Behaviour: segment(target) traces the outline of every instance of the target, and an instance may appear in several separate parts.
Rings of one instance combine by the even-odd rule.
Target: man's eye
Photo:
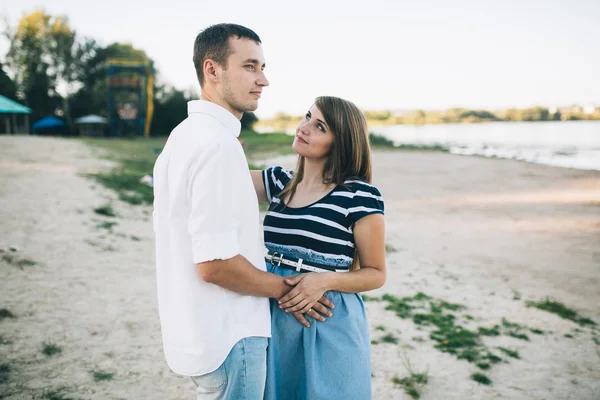
[[[245,67],[252,70],[254,69],[254,66],[252,65],[246,65]]]

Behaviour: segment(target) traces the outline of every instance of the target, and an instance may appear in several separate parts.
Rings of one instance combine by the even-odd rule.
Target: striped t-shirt
[[[278,166],[263,170],[262,176],[269,204],[269,209],[264,220],[264,244],[270,252],[275,252],[297,259],[301,258],[309,263],[333,267],[337,269],[349,269],[352,263],[355,250],[353,231],[354,224],[363,217],[377,213],[384,214],[384,205],[382,197],[377,188],[363,181],[351,179],[336,187],[324,197],[314,203],[304,207],[287,207],[278,196],[291,179],[293,173]]]

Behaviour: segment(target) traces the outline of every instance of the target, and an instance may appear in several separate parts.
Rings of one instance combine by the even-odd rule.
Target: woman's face
[[[319,159],[327,157],[329,155],[333,142],[333,135],[320,110],[314,104],[296,129],[296,135],[292,146],[295,152],[302,156],[311,159]]]

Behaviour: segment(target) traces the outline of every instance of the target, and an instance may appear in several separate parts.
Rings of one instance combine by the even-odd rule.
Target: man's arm
[[[263,297],[279,298],[288,292],[291,288],[284,282],[284,278],[278,275],[262,271],[256,268],[244,257],[239,254],[231,258],[224,260],[214,260],[197,264],[197,268],[201,278],[205,281],[244,295],[249,295]]]

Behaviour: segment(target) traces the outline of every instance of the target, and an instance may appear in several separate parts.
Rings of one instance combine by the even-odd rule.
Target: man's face
[[[227,103],[233,112],[240,115],[244,112],[255,111],[258,106],[258,99],[261,97],[262,89],[270,84],[264,74],[265,62],[261,46],[255,41],[245,38],[240,39],[233,37],[229,39],[231,53],[227,61],[226,68],[222,72],[221,87],[222,91],[221,95],[223,100]]]

